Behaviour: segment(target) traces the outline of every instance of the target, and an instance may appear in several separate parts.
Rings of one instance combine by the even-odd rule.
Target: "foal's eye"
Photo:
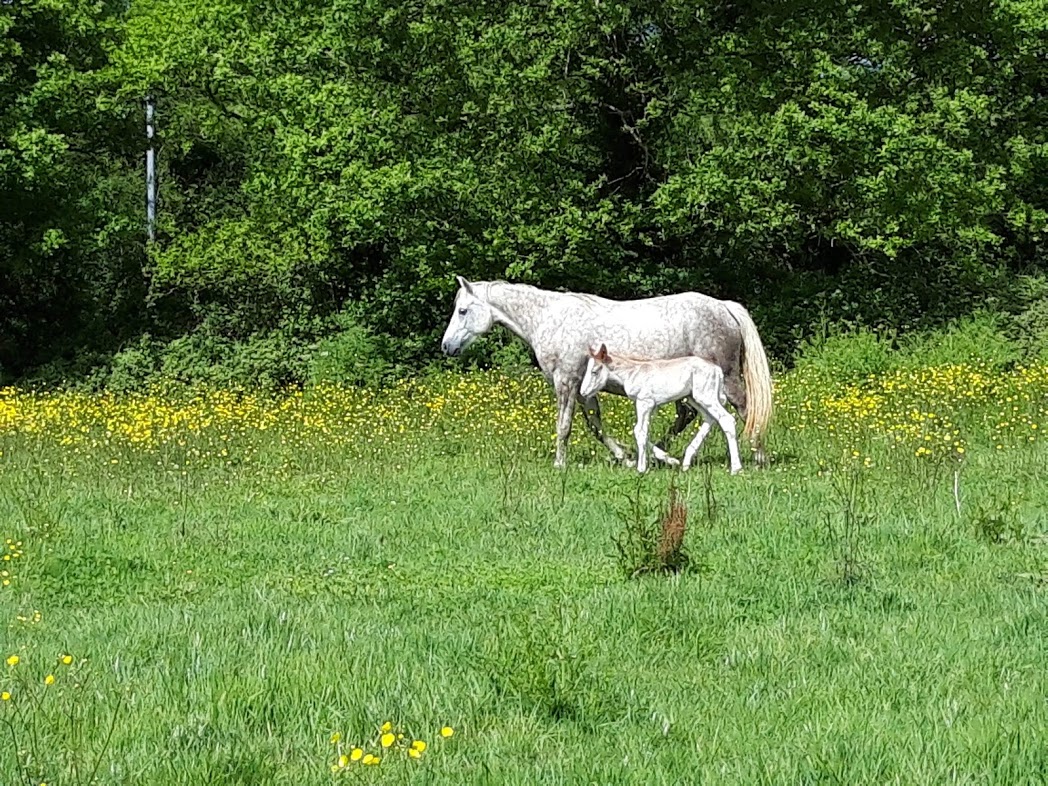
[[[460,308],[458,312],[461,315],[466,315],[467,311],[467,309],[465,308]]]

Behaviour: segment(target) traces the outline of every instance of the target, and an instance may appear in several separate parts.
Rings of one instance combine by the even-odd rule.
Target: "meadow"
[[[329,386],[274,394],[165,387],[134,395],[0,390],[0,659],[0,784],[653,783],[1039,783],[1048,780],[1048,557],[1044,429],[1048,428],[1048,363],[995,364],[972,356],[851,373],[812,363],[777,376],[772,466],[729,477],[723,438],[712,435],[692,473],[660,469],[642,478],[609,462],[576,419],[569,470],[552,469],[554,403],[547,383],[533,374],[451,373],[403,381],[384,391]],[[683,571],[638,573],[634,535],[656,525],[673,485],[688,508]],[[626,401],[604,398],[609,428],[625,440],[632,423]]]

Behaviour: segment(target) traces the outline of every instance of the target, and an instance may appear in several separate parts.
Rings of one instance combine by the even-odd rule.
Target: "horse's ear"
[[[470,295],[474,295],[472,284],[463,277],[461,276],[456,276],[459,286],[463,289]]]
[[[595,357],[599,360],[603,362],[608,359],[606,344],[602,343],[598,352]]]

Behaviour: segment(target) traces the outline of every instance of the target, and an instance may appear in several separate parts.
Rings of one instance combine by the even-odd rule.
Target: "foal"
[[[726,401],[723,370],[718,366],[695,355],[667,360],[611,359],[603,343],[597,352],[591,351],[579,393],[584,397],[591,396],[611,382],[622,387],[626,396],[635,402],[637,419],[634,431],[637,443],[637,470],[642,473],[646,470],[650,417],[660,404],[687,398],[700,408],[704,421],[695,438],[686,449],[682,470],[687,470],[715,420],[727,437],[732,475],[742,470],[736,435],[735,418],[723,407]]]

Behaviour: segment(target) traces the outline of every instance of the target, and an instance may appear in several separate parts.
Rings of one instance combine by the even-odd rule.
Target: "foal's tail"
[[[773,408],[771,374],[765,350],[755,324],[746,309],[741,305],[732,301],[725,301],[725,305],[731,315],[739,324],[742,332],[743,354],[743,376],[746,387],[746,420],[743,433],[752,440],[756,449],[761,452],[764,437],[771,420]]]

